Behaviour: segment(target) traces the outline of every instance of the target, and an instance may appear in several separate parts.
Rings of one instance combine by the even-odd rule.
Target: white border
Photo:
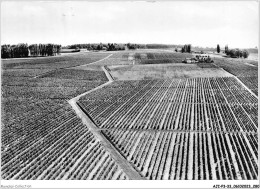
[[[199,189],[208,188],[214,188],[214,185],[219,185],[219,188],[224,188],[222,187],[228,188],[227,184],[232,186],[230,187],[236,187],[233,185],[241,185],[235,188],[249,188],[240,186],[242,185],[250,185],[252,189],[253,185],[259,185],[259,180],[240,180],[242,181],[234,180],[175,180],[171,181],[161,180],[121,180],[115,181],[111,180],[107,181],[103,180],[100,181],[96,180],[91,180],[87,181],[83,180],[33,180],[29,181],[25,180],[2,180],[1,183],[1,189],[9,188],[7,189],[14,188],[65,188],[116,188],[152,188],[150,189],[157,188],[201,188]]]
[[[95,180],[38,180],[4,180],[3,181],[1,177],[1,189],[22,188],[68,188],[129,188],[201,188],[199,189],[206,188],[213,188],[214,185],[218,185],[218,188],[228,188],[227,185],[231,185],[232,188],[235,185],[251,185],[252,188],[254,184],[255,185],[259,185],[259,180],[169,180],[127,180],[123,181],[121,180],[115,181],[111,180],[107,181],[103,180],[99,181]],[[228,0],[231,1],[254,1],[258,2],[258,9],[260,13],[260,0]],[[218,0],[183,0],[186,1],[211,1],[213,2]],[[0,3],[4,1],[29,1],[27,0],[0,0]],[[93,0],[63,0],[66,1],[95,1]],[[61,1],[59,0],[36,0],[39,1]],[[154,0],[157,1],[179,1],[177,0]],[[258,50],[260,46],[260,41],[258,41]],[[146,1],[144,0],[131,0],[134,1]],[[99,1],[108,1],[110,0],[96,0]],[[258,58],[258,62],[260,62],[260,55]],[[122,1],[132,1],[130,0],[119,0]],[[260,175],[260,168],[258,172],[258,175]],[[260,21],[259,23],[259,31],[260,29]],[[246,188],[244,187],[236,187],[239,188]],[[260,141],[260,137],[259,139],[258,143]],[[116,1],[112,0],[111,1]]]

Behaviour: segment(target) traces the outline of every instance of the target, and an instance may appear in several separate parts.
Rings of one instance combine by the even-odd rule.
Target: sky
[[[137,43],[146,44],[150,43],[169,44],[192,44],[192,46],[211,47],[215,47],[218,43],[222,47],[227,44],[231,47],[242,48],[253,48],[258,46],[259,26],[258,1],[184,1],[185,2],[177,1],[126,1],[122,2],[116,1],[100,1],[96,2],[86,1],[14,1],[2,1],[1,6],[1,44],[31,43],[55,43],[65,45],[80,43],[129,43]]]

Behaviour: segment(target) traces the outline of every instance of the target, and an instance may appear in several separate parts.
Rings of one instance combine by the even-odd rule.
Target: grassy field
[[[180,63],[186,58],[190,58],[194,57],[190,54],[188,53],[175,53],[174,51],[170,52],[157,52],[151,51],[153,52],[139,53],[135,53],[135,60],[136,64],[153,64],[176,63]]]
[[[258,99],[256,95],[258,88],[258,63],[254,61],[219,58],[214,58],[215,64],[184,64],[179,61],[192,55],[159,50],[138,50],[134,51],[106,52],[83,52],[53,57],[2,60],[2,86],[1,163],[1,176],[5,179],[35,180],[40,179],[50,180],[57,179],[62,180],[130,179],[137,178],[141,179],[166,180],[186,179],[195,180],[254,180],[258,178]],[[75,113],[71,104],[71,100],[75,100],[75,104],[79,108]],[[107,74],[110,74],[115,81],[108,81]]]
[[[206,68],[195,64],[173,63],[175,64],[157,64],[153,65],[149,64],[145,65],[134,65],[124,66],[126,65],[121,66],[115,65],[117,66],[109,66],[107,67],[111,70],[110,72],[115,79],[118,80],[130,80],[153,79],[158,79],[181,78],[204,77],[226,77],[231,76],[231,75],[223,70],[216,67],[214,68],[209,68],[211,67]]]

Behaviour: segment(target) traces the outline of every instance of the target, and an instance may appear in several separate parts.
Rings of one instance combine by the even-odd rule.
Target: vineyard
[[[201,131],[205,130],[214,131],[232,131],[257,132],[257,104],[259,100],[249,92],[234,78],[193,78],[191,79],[167,80],[151,80],[136,82],[129,84],[129,80],[125,84],[114,82],[112,85],[94,92],[80,99],[79,104],[93,119],[99,128],[110,129],[114,128],[121,129],[140,129],[173,130],[196,130]],[[249,105],[251,111],[249,115],[243,105]],[[242,123],[237,116],[239,115],[244,121]]]
[[[92,179],[99,180],[110,179],[128,179],[128,177],[122,170],[111,154],[107,152],[103,145],[81,121],[76,115],[74,111],[68,103],[67,100],[92,89],[108,81],[103,71],[64,69],[56,69],[71,66],[77,66],[94,62],[108,56],[110,54],[91,53],[74,56],[74,55],[67,56],[33,59],[7,60],[3,61],[2,82],[2,100],[1,151],[1,170],[3,179],[28,180],[42,179],[46,180],[61,179],[81,180]]]
[[[1,164],[2,179],[11,180],[120,180],[131,179],[176,180],[258,180],[258,99],[256,95],[258,87],[257,66],[250,66],[242,62],[222,61],[217,60],[215,64],[195,64],[189,65],[178,62],[191,54],[146,50],[137,51],[122,51],[114,53],[96,53],[92,52],[41,58],[2,60],[2,87]]]
[[[34,58],[20,59],[16,59],[2,60],[2,69],[50,69],[67,68],[82,65],[91,63],[102,59],[106,57],[111,54],[105,53],[80,53],[82,54],[65,55],[61,56],[47,57]]]
[[[222,133],[202,132],[187,132],[149,131],[123,130],[117,129],[115,130],[103,130],[104,133],[123,155],[127,160],[134,164],[135,169],[140,172],[142,176],[152,180],[159,180],[163,179],[170,180],[228,180],[243,179],[248,180],[253,179],[257,179],[258,172],[258,168],[257,164],[258,160],[257,155],[257,136],[254,134],[235,134],[231,133],[227,134]]]
[[[137,63],[142,64],[155,64],[172,63],[181,63],[183,59],[188,58],[192,58],[192,55],[187,53],[170,53],[162,52],[164,53],[155,52],[157,53],[148,52],[146,53],[135,53],[135,59]]]
[[[47,73],[39,77],[57,78],[62,79],[84,80],[91,81],[93,80],[96,81],[107,81],[107,79],[105,73],[101,71],[93,71],[85,70],[67,69],[60,69],[52,72]]]
[[[102,133],[133,166],[143,177],[154,180],[159,179],[172,180],[176,179],[205,180],[254,179],[258,179],[258,152],[257,148],[258,140],[257,130],[258,126],[258,99],[253,95],[234,77],[221,77],[217,78],[197,78],[161,80],[116,81],[79,99],[78,104],[82,111],[89,115],[96,126],[100,128]]]
[[[217,66],[222,68],[228,72],[236,76],[252,91],[257,95],[258,95],[258,62],[256,61],[243,60],[223,59],[217,59],[216,58],[215,63]],[[248,63],[249,61],[250,63],[250,64]]]
[[[35,121],[44,119],[44,121],[49,122],[56,118],[49,115],[66,105],[68,100],[76,96],[94,88],[106,82],[107,80],[106,75],[100,71],[89,71],[77,70],[61,69],[59,70],[51,67],[56,64],[63,66],[63,61],[69,60],[71,65],[85,64],[91,61],[95,61],[105,57],[107,54],[92,53],[87,55],[51,57],[31,59],[18,59],[2,60],[2,68],[3,66],[1,82],[2,102],[1,110],[2,114],[2,123],[1,127],[2,131],[1,133],[2,139],[7,137],[6,132],[13,129],[12,135],[8,136],[10,139],[19,135],[23,135],[25,127],[20,127]],[[25,68],[29,66],[41,68],[42,69]],[[43,63],[46,64],[46,69],[41,67]],[[40,75],[43,78],[39,78]]]
[[[12,128],[4,130],[2,141],[2,164],[1,166],[2,178],[7,179],[30,180],[40,179],[49,180],[53,180],[70,179],[74,180],[97,179],[128,179],[127,177],[113,159],[106,151],[101,144],[81,121],[76,115],[70,107],[64,107],[46,116],[52,117],[51,121],[43,117],[41,119],[27,123],[19,128]],[[18,129],[23,132],[17,132]],[[35,132],[28,132],[32,130]]]

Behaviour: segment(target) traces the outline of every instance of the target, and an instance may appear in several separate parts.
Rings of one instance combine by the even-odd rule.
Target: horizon
[[[178,46],[187,45],[185,44],[173,44],[153,43],[144,44],[140,43],[131,43],[133,42],[121,43],[122,42],[118,43],[111,42],[109,43],[118,44],[128,44],[126,43],[141,45],[167,45],[171,46],[172,45]],[[29,45],[36,44],[54,44],[50,42],[48,43],[30,43],[22,42],[20,43],[16,43],[12,44],[8,43],[0,44],[3,45],[12,45],[25,44]],[[57,44],[57,45],[61,45],[63,47],[79,44],[107,44],[110,42],[106,43],[98,42],[95,42],[91,43],[74,43],[66,45]],[[217,49],[217,45],[216,43],[216,47],[212,47],[198,46],[193,46],[191,43],[191,48],[203,48],[208,49],[206,48],[210,49],[214,48]],[[240,48],[241,49],[258,49],[257,45],[256,47]],[[229,47],[228,45],[228,48],[232,49],[236,49],[240,47]],[[220,49],[224,49],[225,48],[225,44],[224,46],[220,46]],[[172,48],[174,48],[173,46]]]
[[[194,46],[214,48],[219,44],[221,48],[227,45],[231,48],[241,48],[245,49],[258,47],[258,29],[259,23],[257,2],[253,1],[209,2],[180,2],[176,1],[170,2],[166,1],[146,2],[85,2],[79,1],[67,2],[9,2],[3,1],[1,8],[1,44],[12,44],[25,43],[29,44],[42,43],[51,43],[60,44],[64,46],[75,44],[96,43],[109,43],[155,44],[178,45],[191,44]],[[233,19],[235,18],[244,18],[242,19]]]

